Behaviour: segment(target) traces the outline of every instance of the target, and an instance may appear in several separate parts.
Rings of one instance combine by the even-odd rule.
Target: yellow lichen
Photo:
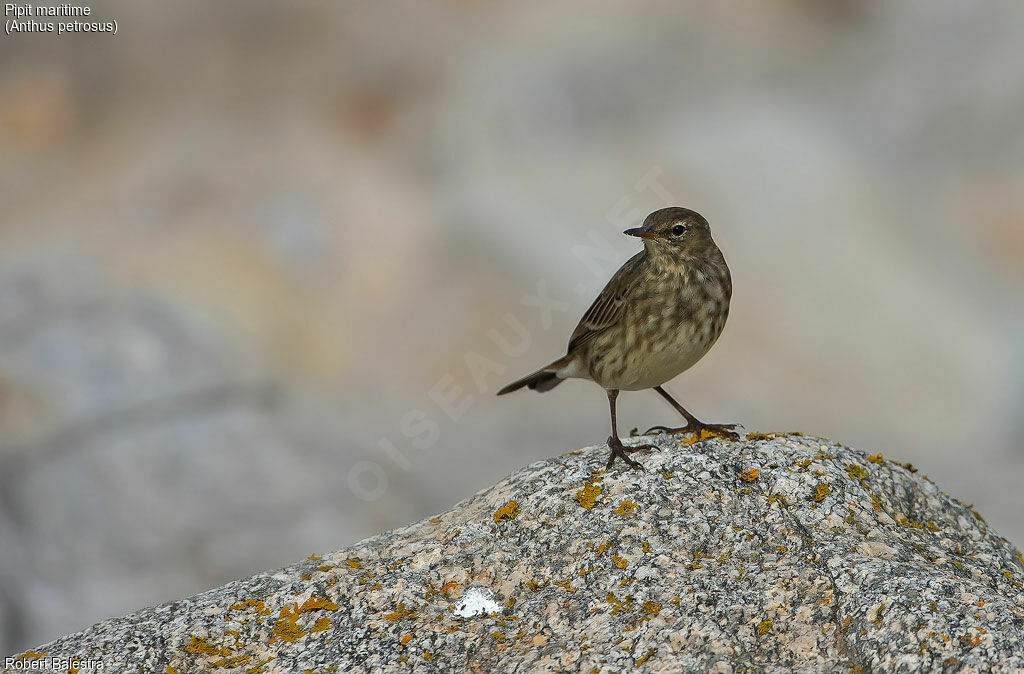
[[[189,653],[197,654],[218,655],[225,656],[230,654],[230,650],[226,647],[222,648],[209,643],[203,637],[192,636],[189,645],[185,646],[184,650]]]
[[[229,610],[244,610],[248,608],[254,608],[259,615],[269,615],[270,611],[265,606],[264,602],[260,600],[251,599],[247,599],[233,604],[229,607]]]
[[[602,488],[593,483],[588,482],[574,497],[581,507],[588,510],[592,509],[598,497],[602,492]]]
[[[507,503],[503,506],[497,509],[493,516],[494,522],[499,522],[516,518],[520,513],[520,509],[517,501],[513,500]]]
[[[292,642],[305,635],[306,631],[301,628],[297,622],[299,611],[297,604],[295,610],[288,606],[283,607],[280,612],[279,619],[273,624],[273,632],[275,637],[270,640],[272,642],[278,639],[288,642]]]
[[[679,440],[679,446],[689,446],[703,441],[707,439],[716,437],[726,439],[731,439],[731,436],[724,432],[712,430],[704,428],[700,432],[699,436],[697,435]]]
[[[561,587],[570,593],[574,593],[577,589],[570,586],[572,581],[556,581],[554,584],[557,586]]]
[[[244,664],[254,656],[251,654],[244,654],[227,658],[223,658],[210,663],[209,667],[216,669],[224,668],[225,669],[234,669]]]
[[[273,660],[277,658],[272,657],[258,663],[253,667],[245,670],[247,674],[261,674],[265,672],[264,667]],[[331,671],[330,669],[327,671]]]
[[[326,630],[330,628],[331,624],[330,619],[326,618],[319,618],[310,629],[310,632],[317,632]]]
[[[652,551],[648,541],[644,540],[642,543],[642,551],[645,553],[649,553]]]
[[[613,561],[618,568],[624,569],[628,567],[628,561],[618,555],[613,555]]]
[[[757,629],[758,634],[762,636],[770,632],[773,626],[773,621],[765,620],[758,624]]]
[[[662,605],[660,603],[652,601],[645,601],[643,604],[643,612],[649,616],[655,616],[659,614],[662,609]]]
[[[636,660],[636,665],[642,665],[656,652],[654,648],[650,648],[646,653],[646,654]]]
[[[623,500],[620,505],[613,510],[613,512],[624,517],[627,517],[634,514],[638,509],[638,505],[636,502],[628,500]]]
[[[356,559],[347,559],[346,564],[351,568],[361,568],[361,563]]]
[[[884,464],[883,454],[879,453],[875,455],[870,455],[866,457],[866,460],[873,463],[881,465]]]
[[[612,615],[622,612],[627,612],[632,609],[633,601],[633,596],[631,595],[626,597],[625,601],[617,599],[610,591],[606,597],[606,601],[613,606],[612,611]]]
[[[868,473],[866,469],[860,465],[851,463],[844,468],[852,480],[863,480],[868,477]]]
[[[812,500],[819,502],[823,500],[833,492],[831,488],[828,484],[822,483],[816,486],[812,495]]]
[[[757,480],[759,476],[760,472],[758,469],[753,468],[749,468],[742,471],[739,476],[741,480],[749,482],[753,482]]]
[[[395,622],[402,620],[411,620],[416,618],[417,614],[416,612],[406,608],[404,603],[400,603],[397,607],[396,611],[386,615],[385,619]]]
[[[338,610],[339,605],[325,598],[310,596],[297,611],[304,612],[315,610],[329,610],[333,611]]]
[[[16,661],[20,662],[24,662],[30,660],[36,660],[48,655],[48,652],[37,652],[33,650],[29,650],[16,657]]]

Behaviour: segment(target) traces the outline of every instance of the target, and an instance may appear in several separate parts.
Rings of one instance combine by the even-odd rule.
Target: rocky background
[[[118,671],[376,672],[615,671],[673,672],[796,671],[1017,671],[1024,666],[1024,557],[973,510],[906,465],[852,450],[822,438],[751,433],[744,441],[657,437],[658,450],[641,455],[647,471],[603,470],[607,447],[592,447],[531,465],[438,516],[278,570],[257,574],[203,594],[105,622],[18,655],[30,664],[47,666],[51,658],[76,658]]]
[[[184,596],[435,513],[528,463],[604,439],[608,424],[603,394],[586,383],[570,383],[549,394],[492,398],[499,385],[560,354],[575,322],[601,284],[636,247],[618,232],[665,203],[683,203],[707,214],[733,270],[736,292],[729,327],[711,355],[669,387],[702,419],[826,435],[915,464],[1016,542],[1022,540],[1024,400],[1024,98],[1024,6],[1010,1],[970,6],[948,0],[893,3],[783,1],[736,9],[720,3],[441,3],[177,2],[157,5],[97,0],[92,15],[119,20],[119,35],[0,35],[0,652],[10,653],[114,615]],[[670,422],[673,412],[653,394],[631,394],[619,399],[625,428]]]

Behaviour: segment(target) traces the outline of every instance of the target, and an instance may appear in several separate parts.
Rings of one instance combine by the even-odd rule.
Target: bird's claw
[[[644,469],[640,463],[629,457],[630,453],[655,449],[658,448],[652,445],[644,445],[633,447],[628,447],[622,444],[621,440],[612,436],[608,438],[607,443],[611,452],[609,459],[606,465],[606,469],[610,469],[613,465],[616,458],[621,458],[631,469],[643,471]]]
[[[648,435],[656,433],[675,434],[693,434],[695,441],[703,440],[706,432],[709,436],[716,436],[732,440],[739,440],[739,435],[733,429],[740,427],[740,424],[701,424],[689,424],[686,426],[676,428],[672,428],[664,426],[654,426],[647,430],[643,435]]]

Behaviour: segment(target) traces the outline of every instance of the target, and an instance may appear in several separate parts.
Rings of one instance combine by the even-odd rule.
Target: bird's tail
[[[497,396],[509,393],[524,387],[541,392],[549,391],[565,380],[564,370],[569,366],[570,357],[566,356],[510,384],[498,391]]]

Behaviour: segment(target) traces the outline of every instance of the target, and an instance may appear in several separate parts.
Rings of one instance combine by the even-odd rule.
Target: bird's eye
[[[685,229],[683,225],[675,225],[672,229],[672,235],[677,237],[682,235]]]

